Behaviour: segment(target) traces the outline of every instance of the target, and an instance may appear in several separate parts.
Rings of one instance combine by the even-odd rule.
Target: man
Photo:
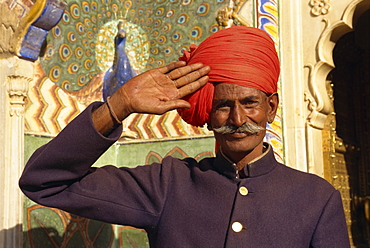
[[[349,243],[340,195],[330,184],[317,176],[297,171],[280,164],[275,160],[271,146],[263,142],[266,124],[273,121],[278,106],[277,85],[279,74],[279,63],[272,39],[260,29],[242,27],[234,27],[214,33],[197,47],[192,47],[190,53],[186,52],[180,61],[165,67],[148,71],[134,78],[124,85],[105,103],[93,103],[64,129],[55,139],[37,150],[27,163],[20,182],[23,192],[31,199],[46,206],[55,207],[86,217],[112,223],[127,225],[146,229],[151,247],[289,247],[293,248],[304,247],[349,247]],[[119,137],[122,129],[120,122],[132,113],[162,114],[176,108],[184,120],[193,125],[202,125],[206,123],[214,130],[216,141],[220,147],[215,158],[208,158],[198,162],[191,158],[181,160],[169,157],[164,158],[162,162],[130,169],[107,166],[100,168],[90,167]]]

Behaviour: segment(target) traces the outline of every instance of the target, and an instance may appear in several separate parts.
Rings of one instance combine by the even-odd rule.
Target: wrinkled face
[[[220,83],[215,86],[214,96],[211,115],[211,128],[218,128],[227,125],[239,127],[246,123],[250,123],[265,128],[268,121],[273,121],[278,104],[278,96],[275,94],[268,96],[260,90],[232,84]],[[214,136],[225,154],[236,162],[247,155],[254,157],[258,156],[262,153],[263,141],[266,131],[262,130],[255,133],[242,132],[238,131],[231,133],[222,134],[214,131]]]

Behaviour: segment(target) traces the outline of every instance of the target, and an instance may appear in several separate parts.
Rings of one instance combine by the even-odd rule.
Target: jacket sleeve
[[[350,246],[347,227],[341,198],[339,190],[335,190],[329,199],[323,210],[323,211],[317,225],[311,241],[311,247],[316,248],[349,248]]]
[[[108,137],[101,135],[94,127],[91,117],[92,110],[98,107],[100,103],[94,103],[77,117],[55,138],[45,145],[36,150],[27,163],[19,182],[21,190],[32,200],[44,206],[53,207],[84,217],[111,223],[134,226],[139,228],[148,229],[154,228],[157,222],[163,206],[168,184],[171,167],[171,161],[167,162],[167,166],[160,164],[155,164],[133,168],[119,168],[112,166],[105,166],[101,168],[90,167],[120,136],[123,128],[118,128]]]

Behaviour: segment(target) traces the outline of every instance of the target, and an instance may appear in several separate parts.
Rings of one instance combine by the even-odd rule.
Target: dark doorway
[[[335,67],[330,75],[333,87],[334,105],[336,115],[336,133],[337,139],[342,141],[345,148],[343,153],[345,166],[348,171],[351,203],[350,206],[350,228],[353,244],[357,247],[370,247],[370,23],[370,9],[361,15],[356,24],[353,31],[342,36],[337,42],[333,52],[333,56]]]

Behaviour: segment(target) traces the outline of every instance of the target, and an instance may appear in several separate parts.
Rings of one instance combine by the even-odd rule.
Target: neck
[[[223,154],[225,155],[232,161],[236,164],[237,168],[238,171],[242,170],[245,166],[262,155],[264,151],[264,146],[262,141],[261,144],[260,144],[252,150],[246,153],[247,152],[226,152],[222,150]]]

